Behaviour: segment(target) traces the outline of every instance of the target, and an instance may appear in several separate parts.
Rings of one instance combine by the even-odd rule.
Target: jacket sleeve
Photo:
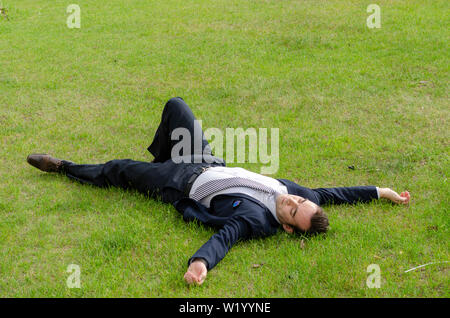
[[[365,203],[375,199],[379,198],[378,192],[375,186],[356,186],[352,187],[348,187],[326,188],[321,188],[311,189],[317,194],[319,201],[319,205],[332,204],[355,204],[359,202]]]
[[[220,230],[220,231],[212,236],[189,260],[188,265],[196,258],[203,258],[207,263],[207,269],[210,270],[221,261],[232,246],[240,239],[248,238],[250,232],[249,227],[246,221],[239,217],[235,217],[230,219]]]

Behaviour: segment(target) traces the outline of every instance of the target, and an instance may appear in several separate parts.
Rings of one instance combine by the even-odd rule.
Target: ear
[[[291,234],[294,232],[294,228],[291,226],[286,224],[282,224],[283,229],[288,233]]]

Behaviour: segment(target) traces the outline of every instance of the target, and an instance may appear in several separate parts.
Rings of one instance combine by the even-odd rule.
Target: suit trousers
[[[163,202],[172,203],[188,195],[186,191],[188,184],[193,182],[192,177],[201,173],[205,167],[216,166],[225,166],[224,160],[213,156],[210,146],[197,122],[195,117],[191,110],[181,97],[169,99],[164,108],[161,120],[151,144],[148,149],[154,156],[153,162],[146,162],[127,159],[116,159],[100,164],[80,164],[64,161],[63,170],[68,177],[82,183],[103,187],[115,186],[125,189],[134,189],[153,198],[161,198]],[[172,140],[172,132],[178,128],[187,129],[190,133],[191,152],[187,152],[183,149],[175,156],[171,153],[178,140]],[[195,135],[202,140],[194,141]],[[201,144],[201,149],[194,147]],[[181,163],[180,158],[185,158]]]

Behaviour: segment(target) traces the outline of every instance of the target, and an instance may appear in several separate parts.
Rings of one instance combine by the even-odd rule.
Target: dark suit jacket
[[[218,229],[218,232],[211,237],[189,260],[189,264],[196,258],[203,258],[207,263],[208,270],[212,269],[226,254],[231,247],[239,240],[265,237],[275,234],[281,226],[272,215],[268,208],[259,201],[245,194],[237,193],[233,194],[223,194],[215,196],[211,201],[209,209],[197,201],[187,198],[183,198],[173,203],[176,209],[183,214],[184,221],[192,221],[196,220]],[[341,204],[345,203],[352,204],[359,202],[368,202],[378,197],[375,186],[366,186],[312,189],[300,186],[290,180],[277,179],[287,187],[288,193],[304,197],[319,205],[330,204]]]

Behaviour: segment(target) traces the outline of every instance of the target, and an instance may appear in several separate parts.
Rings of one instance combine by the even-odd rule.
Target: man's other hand
[[[410,200],[410,195],[408,191],[401,192],[400,196],[397,192],[396,192],[389,188],[378,188],[380,198],[385,198],[390,200],[395,203],[400,204],[408,204]]]
[[[187,271],[184,276],[185,281],[189,284],[196,283],[200,286],[204,281],[207,275],[207,269],[206,265],[204,261],[200,259],[195,259],[189,266],[188,270]]]

